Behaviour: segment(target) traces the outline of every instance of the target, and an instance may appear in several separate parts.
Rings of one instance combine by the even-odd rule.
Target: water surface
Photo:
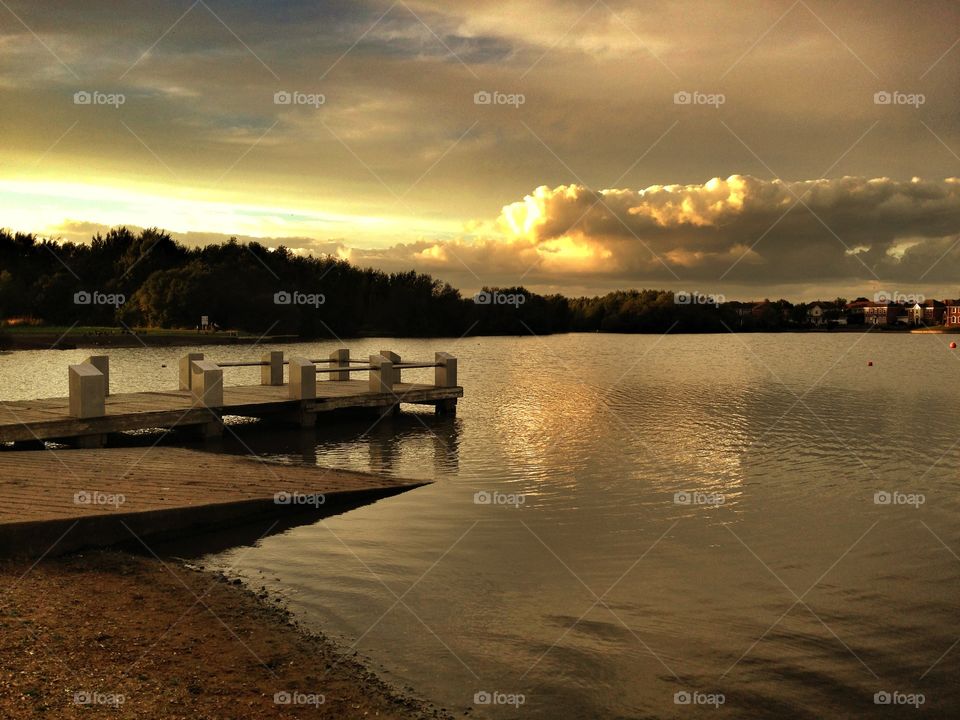
[[[960,351],[950,351],[944,336],[867,333],[670,336],[575,335],[451,340],[360,340],[349,344],[359,357],[385,347],[417,360],[443,349],[458,355],[465,394],[456,419],[439,419],[423,412],[386,420],[357,419],[321,424],[315,434],[243,426],[224,440],[226,451],[437,481],[429,486],[221,553],[207,560],[286,597],[294,613],[372,659],[388,676],[449,708],[481,718],[670,718],[704,714],[720,717],[914,716],[914,708],[875,706],[875,692],[923,693],[925,711],[942,716],[960,709],[960,694],[953,679],[960,668],[958,593],[960,538],[957,495]],[[87,350],[0,356],[4,398],[66,394],[66,364],[83,358]],[[119,391],[173,386],[180,349],[111,350],[113,387]],[[723,694],[721,708],[676,704],[677,693]],[[523,706],[473,704],[480,692],[525,696]],[[923,505],[876,504],[877,492],[923,495]],[[284,347],[288,351],[324,357],[335,343]],[[209,348],[217,359],[250,358],[245,348]],[[231,370],[227,382],[257,381],[256,371]]]

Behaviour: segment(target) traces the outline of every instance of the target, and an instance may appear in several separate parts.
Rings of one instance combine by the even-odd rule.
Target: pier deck
[[[0,402],[0,442],[26,442],[38,440],[61,440],[86,436],[100,436],[107,433],[208,424],[224,416],[267,417],[296,412],[310,414],[346,408],[389,408],[402,402],[435,405],[463,397],[463,387],[441,387],[425,384],[396,383],[389,392],[372,392],[365,380],[316,382],[316,398],[308,400],[290,399],[287,385],[227,386],[223,388],[223,405],[212,410],[203,406],[189,390],[179,390],[127,393],[106,396],[105,415],[78,420],[70,414],[69,397]]]

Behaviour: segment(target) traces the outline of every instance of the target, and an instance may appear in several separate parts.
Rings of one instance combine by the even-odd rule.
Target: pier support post
[[[435,403],[435,414],[439,416],[455,416],[457,408],[457,398],[452,398],[439,401]]]
[[[303,428],[312,427],[316,424],[316,413],[307,410],[307,402],[316,399],[317,389],[317,377],[316,366],[309,359],[298,357],[292,357],[289,362],[289,398],[300,401],[300,407],[288,416],[288,420],[292,420]]]
[[[88,363],[69,366],[69,408],[71,416],[78,419],[96,418],[105,416],[105,379],[102,373],[95,367]]]
[[[349,349],[339,349],[330,353],[329,359],[331,359],[330,368],[349,368],[350,353]],[[345,381],[350,379],[350,373],[346,370],[338,372],[333,372],[329,373],[329,380],[336,381]]]
[[[401,364],[401,358],[398,354],[388,350],[380,350],[379,354],[392,362],[394,366],[393,371],[393,384],[399,384],[401,381],[401,370],[395,366]]]
[[[457,358],[448,353],[438,351],[435,355],[435,361],[438,365],[435,369],[435,387],[457,387]]]
[[[271,351],[261,355],[261,361],[270,364],[261,366],[261,385],[278,386],[283,386],[283,369],[284,353],[281,351]]]
[[[104,393],[105,397],[110,395],[110,384],[109,361],[109,356],[105,355],[98,355],[96,356],[89,356],[85,361],[85,363],[92,365],[104,376]]]
[[[190,390],[192,378],[192,363],[196,361],[200,361],[204,360],[204,353],[190,353],[180,358],[179,363],[179,390]]]
[[[401,414],[401,407],[399,403],[391,403],[391,404],[375,406],[368,409],[368,416],[379,421],[388,420],[392,420]]]
[[[434,359],[437,364],[435,371],[435,387],[457,387],[458,380],[457,375],[457,358],[446,352],[437,352]],[[435,405],[435,411],[437,415],[447,415],[452,416],[456,414],[457,402],[456,398],[438,401]]]
[[[46,446],[43,440],[32,439],[34,440],[25,440],[15,441],[13,445],[15,450],[44,450]]]
[[[220,438],[223,436],[224,430],[223,424],[218,417],[217,420],[201,424],[196,426],[194,431],[196,436],[204,440]]]
[[[223,396],[223,370],[211,361],[200,360],[191,362],[191,393],[197,404],[203,407],[214,409],[223,407],[224,403]]]
[[[84,435],[73,438],[70,442],[73,446],[79,449],[99,449],[106,446],[106,434],[94,434],[92,435]]]
[[[392,362],[382,355],[376,354],[370,356],[369,391],[377,393],[392,393],[393,389],[394,368]]]

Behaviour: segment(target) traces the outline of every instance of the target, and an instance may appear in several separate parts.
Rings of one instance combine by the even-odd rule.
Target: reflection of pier
[[[405,451],[410,451],[412,445],[420,445],[410,440],[424,440],[432,446],[432,460],[436,474],[456,474],[459,469],[459,421],[454,417],[423,418],[414,415],[394,417],[390,423],[380,423],[362,434],[368,449],[370,472],[394,475],[400,466],[401,454]]]
[[[222,418],[227,415],[277,419],[308,427],[313,426],[318,413],[342,409],[366,408],[379,413],[392,413],[403,403],[433,405],[438,415],[455,415],[457,399],[463,396],[463,388],[457,385],[457,359],[446,353],[437,353],[433,362],[403,362],[397,354],[385,350],[365,360],[351,359],[348,350],[337,350],[327,359],[313,360],[300,357],[284,358],[283,352],[270,352],[253,362],[216,363],[195,352],[180,360],[180,389],[112,395],[109,390],[110,373],[108,356],[93,356],[85,363],[69,367],[69,397],[0,403],[0,442],[27,443],[48,440],[67,440],[85,447],[101,447],[110,433],[158,428],[197,427],[205,436],[222,434]],[[249,386],[225,386],[223,369],[235,367],[261,367],[261,384]],[[435,384],[404,383],[401,378],[402,370],[434,367]],[[352,373],[367,373],[367,380],[351,379]]]

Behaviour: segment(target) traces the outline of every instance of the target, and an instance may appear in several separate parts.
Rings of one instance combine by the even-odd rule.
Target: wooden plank
[[[321,510],[331,499],[343,499],[357,495],[383,496],[416,487],[425,483],[347,471],[261,461],[250,457],[205,453],[179,448],[159,447],[86,450],[7,451],[0,454],[0,555],[41,554],[73,523],[78,522],[67,541],[58,544],[55,553],[86,546],[111,544],[131,537],[130,528],[140,537],[162,535],[222,519],[233,521],[245,516],[294,510]],[[297,493],[303,496],[324,496],[324,504],[276,504],[275,493]]]

